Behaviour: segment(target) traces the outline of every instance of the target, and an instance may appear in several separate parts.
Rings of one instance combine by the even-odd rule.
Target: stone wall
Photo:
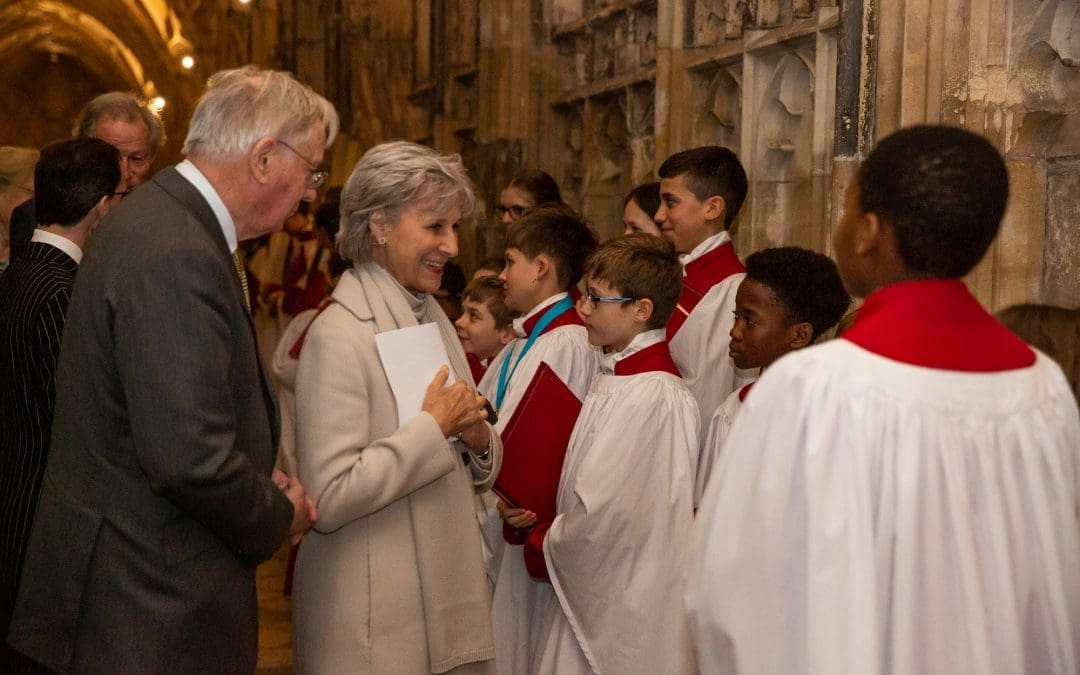
[[[743,255],[768,246],[794,244],[827,251],[848,179],[875,140],[903,125],[925,122],[955,123],[988,136],[1007,156],[1013,180],[1013,196],[1001,237],[968,282],[992,309],[1025,300],[1080,305],[1080,186],[1077,121],[1080,32],[1077,4],[1069,0],[912,0],[845,2],[826,0],[412,0],[407,11],[391,0],[348,0],[367,13],[344,18],[353,87],[351,128],[358,150],[376,140],[404,136],[464,155],[477,181],[481,208],[464,235],[463,263],[497,252],[501,231],[489,212],[501,186],[522,166],[543,168],[557,177],[569,202],[583,210],[604,237],[618,233],[622,197],[631,187],[654,176],[656,167],[670,152],[711,142],[737,150],[751,178],[750,196],[737,225],[736,242]]]
[[[603,237],[618,233],[622,196],[633,186],[651,178],[662,159],[675,151],[711,142],[733,148],[745,163],[752,185],[734,236],[741,255],[769,246],[792,244],[828,251],[848,180],[875,140],[900,127],[927,121],[960,125],[989,137],[1008,158],[1013,195],[1000,238],[968,281],[981,300],[994,309],[1025,300],[1080,306],[1080,4],[1075,0],[262,0],[214,0],[91,2],[80,0],[0,0],[0,75],[11,111],[0,130],[0,138],[40,140],[60,134],[82,101],[100,89],[123,87],[167,97],[165,116],[171,140],[162,159],[174,160],[201,83],[212,71],[249,62],[292,70],[335,102],[343,117],[343,134],[330,153],[331,183],[341,184],[363,151],[383,139],[406,138],[464,155],[478,188],[478,211],[463,228],[462,262],[467,269],[479,258],[499,252],[503,229],[490,213],[501,187],[522,167],[542,168],[558,178],[568,202],[583,210]],[[71,79],[66,107],[51,93],[27,97],[27,82]],[[196,55],[196,68],[186,73],[175,62],[183,49]]]

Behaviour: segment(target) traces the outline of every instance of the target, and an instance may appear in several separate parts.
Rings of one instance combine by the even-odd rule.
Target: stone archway
[[[165,161],[174,157],[201,84],[196,74],[186,71],[180,64],[180,57],[192,51],[192,45],[182,34],[180,20],[165,2],[150,0],[127,0],[115,3],[99,3],[76,0],[17,0],[0,4],[0,88],[0,107],[7,111],[0,125],[0,144],[39,146],[70,134],[73,117],[89,98],[108,90],[131,90],[149,99],[161,95],[167,102],[163,117],[171,143],[163,153]]]

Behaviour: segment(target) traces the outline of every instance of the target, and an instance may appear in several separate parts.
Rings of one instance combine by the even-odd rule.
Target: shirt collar
[[[32,232],[31,241],[51,245],[61,250],[75,261],[76,264],[81,263],[83,253],[80,247],[70,240],[57,234],[37,228]]]
[[[513,319],[512,324],[517,336],[521,338],[527,337],[528,333],[525,329],[525,325],[530,319],[557,302],[568,296],[568,292],[561,292],[550,297],[538,304],[526,314],[520,317]]]
[[[206,200],[217,219],[229,248],[230,253],[235,253],[238,247],[237,234],[233,218],[216,190],[202,172],[190,161],[186,159],[175,166],[178,173],[190,182],[193,186]]]
[[[635,336],[624,350],[604,354],[601,358],[601,369],[604,375],[613,375],[616,363],[646,348],[663,341],[665,337],[665,330],[661,328],[644,331]]]
[[[707,238],[697,245],[690,253],[679,256],[680,263],[683,265],[685,277],[685,267],[689,264],[715,249],[725,244],[731,240],[728,231],[724,230]]]

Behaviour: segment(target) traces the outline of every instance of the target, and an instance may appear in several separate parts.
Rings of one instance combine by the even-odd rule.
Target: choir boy
[[[502,282],[495,275],[475,277],[467,284],[462,294],[462,314],[455,323],[458,336],[462,343],[475,382],[480,382],[491,360],[511,341],[516,337],[512,324],[514,314],[506,307]]]
[[[531,673],[693,673],[693,657],[680,598],[682,566],[691,528],[693,479],[699,421],[697,406],[669,353],[664,328],[681,290],[681,267],[671,243],[655,236],[636,234],[605,242],[589,260],[585,295],[579,305],[592,344],[608,349],[602,360],[602,374],[593,383],[576,424],[563,467],[554,522],[535,524],[535,514],[526,513],[516,519],[516,525],[534,525],[525,546],[526,562],[533,577],[549,578],[554,589],[545,606]]]
[[[533,209],[508,226],[505,247],[506,266],[499,277],[504,283],[506,306],[523,315],[512,322],[517,337],[492,361],[479,385],[479,391],[493,403],[498,413],[497,430],[502,434],[509,423],[542,364],[546,365],[580,402],[599,371],[599,352],[589,344],[587,332],[568,292],[580,280],[587,257],[596,247],[596,238],[577,214],[564,205],[549,205]],[[496,664],[500,675],[526,673],[540,615],[552,587],[529,578],[522,553],[523,533],[508,527],[500,528],[499,513],[491,512],[485,527],[485,541],[491,549],[491,575],[494,579],[493,616],[496,646]],[[546,412],[545,401],[532,398],[531,404]],[[501,503],[497,507],[512,514],[519,511]],[[508,453],[516,451],[510,444],[505,445]]]
[[[737,291],[729,352],[736,367],[742,369],[764,369],[788,352],[808,346],[839,321],[851,301],[841,282],[835,263],[825,255],[797,247],[762,249],[746,259],[746,274]],[[750,383],[730,394],[713,414],[698,463],[695,492],[695,506],[699,502],[735,416],[753,385]]]
[[[754,379],[756,371],[737,370],[728,355],[729,333],[732,326],[735,296],[745,268],[736,254],[728,230],[739,211],[747,193],[747,176],[737,156],[726,148],[707,145],[671,155],[659,168],[661,204],[654,217],[663,235],[673,242],[684,269],[683,287],[677,307],[667,325],[667,336],[672,354],[707,423],[708,417],[731,392]]]
[[[851,295],[866,298],[853,325],[838,339],[791,354],[769,367],[743,405],[698,512],[689,559],[686,599],[701,672],[818,673],[1080,673],[1080,412],[1059,366],[1015,337],[980,306],[961,280],[982,258],[998,232],[1007,200],[1008,176],[1000,153],[982,137],[957,127],[921,126],[899,131],[879,142],[848,187],[845,212],[833,239],[841,279]]]

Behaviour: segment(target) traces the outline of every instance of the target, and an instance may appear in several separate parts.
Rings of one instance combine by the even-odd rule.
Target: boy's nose
[[[585,296],[583,294],[576,302],[576,309],[580,316],[586,317],[591,314],[591,309],[590,304]]]

